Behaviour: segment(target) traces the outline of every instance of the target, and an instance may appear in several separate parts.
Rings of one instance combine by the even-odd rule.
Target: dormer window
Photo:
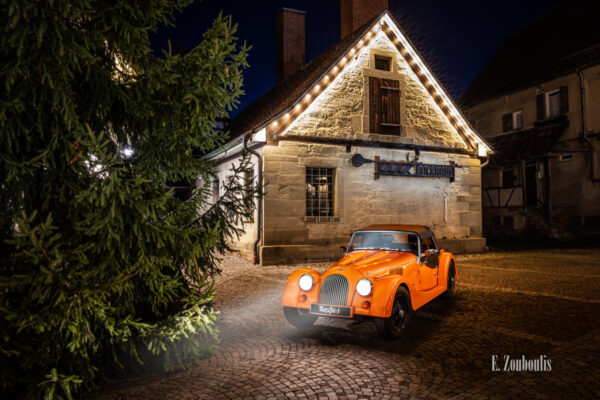
[[[391,57],[375,56],[375,69],[379,70],[390,71],[391,69]]]

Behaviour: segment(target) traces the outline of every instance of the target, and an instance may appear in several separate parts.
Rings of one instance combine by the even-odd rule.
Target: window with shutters
[[[553,119],[568,113],[569,108],[568,99],[568,87],[566,86],[561,87],[561,88],[543,93],[537,95],[537,120],[542,121],[548,119]]]
[[[507,132],[522,129],[523,125],[522,116],[522,110],[519,110],[512,113],[507,113],[502,116],[502,132]]]
[[[519,110],[512,113],[513,125],[513,130],[518,130],[523,128],[523,115],[522,110]]]
[[[399,135],[401,131],[400,106],[400,94],[401,96],[400,84],[399,80],[385,79],[369,77],[370,123],[370,131],[373,133]]]
[[[546,118],[554,118],[560,116],[560,92],[558,90],[547,93],[546,103],[547,105],[547,112]]]

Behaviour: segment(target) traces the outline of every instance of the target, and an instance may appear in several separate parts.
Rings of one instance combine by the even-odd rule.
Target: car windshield
[[[416,254],[418,253],[418,237],[416,233],[412,232],[390,231],[358,231],[353,234],[349,246],[348,251],[363,250],[391,250],[409,252]]]

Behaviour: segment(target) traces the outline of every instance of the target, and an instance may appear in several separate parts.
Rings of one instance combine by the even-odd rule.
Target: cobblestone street
[[[450,301],[436,300],[417,311],[408,335],[397,341],[387,341],[380,338],[371,322],[356,324],[348,321],[320,318],[312,329],[301,331],[285,322],[280,304],[281,291],[292,266],[255,266],[235,256],[227,256],[223,264],[223,274],[217,281],[216,307],[220,312],[220,341],[210,359],[202,360],[186,371],[129,379],[105,386],[95,395],[97,400],[120,399],[222,399],[237,398],[260,399],[302,398],[337,399],[384,398],[467,399],[502,398],[513,399],[600,398],[600,250],[587,249],[489,253],[456,257],[459,279],[455,300]],[[544,356],[551,361],[551,372],[492,372],[492,355],[532,359]],[[331,263],[311,264],[319,271],[325,271]]]

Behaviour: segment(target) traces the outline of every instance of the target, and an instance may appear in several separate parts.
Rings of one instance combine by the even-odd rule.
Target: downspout
[[[548,227],[551,235],[552,234],[553,224],[552,194],[551,175],[551,160],[550,156],[545,158],[546,188],[547,211],[548,219]]]
[[[257,220],[257,238],[253,245],[253,264],[260,264],[259,245],[262,239],[263,202],[261,197],[259,198],[257,208],[258,213]],[[262,190],[262,158],[260,154],[251,148],[247,147],[247,143],[250,138],[252,134],[245,134],[244,137],[244,149],[248,151],[256,157],[257,159],[258,170],[257,177],[258,182],[257,183],[258,187]]]
[[[588,138],[587,133],[586,107],[585,94],[584,79],[584,75],[582,70],[578,70],[578,72],[580,83],[581,107],[581,116],[582,120],[581,131],[581,136],[583,140],[587,143],[589,149],[590,163],[590,178],[592,182],[600,182],[600,178],[595,176],[595,152],[594,145],[593,141]]]

